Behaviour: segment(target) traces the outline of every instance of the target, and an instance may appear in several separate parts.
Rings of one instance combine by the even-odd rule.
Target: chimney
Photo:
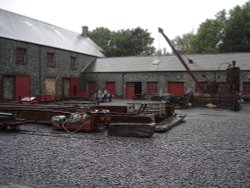
[[[82,26],[82,35],[83,37],[87,37],[88,31],[88,26]]]
[[[232,61],[233,68],[234,67],[236,66],[236,61]]]

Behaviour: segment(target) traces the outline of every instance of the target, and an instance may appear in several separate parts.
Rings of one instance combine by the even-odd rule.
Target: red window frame
[[[53,53],[48,52],[47,55],[47,66],[50,67],[56,67],[56,61],[55,54]]]
[[[70,64],[71,70],[76,70],[77,68],[77,58],[75,57],[71,57],[70,60]]]
[[[25,48],[16,48],[16,64],[20,64],[24,65],[27,64],[27,49]]]

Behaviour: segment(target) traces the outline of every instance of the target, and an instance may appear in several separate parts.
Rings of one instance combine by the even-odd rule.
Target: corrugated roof
[[[66,50],[98,57],[103,57],[105,56],[101,53],[102,49],[89,38],[85,37],[78,33],[73,32],[47,23],[30,18],[20,15],[1,9],[0,10],[0,37],[16,40],[37,44]]]
[[[139,72],[162,71],[186,71],[176,56],[172,55],[168,56],[148,56],[142,57],[138,56],[130,57],[125,57],[103,58],[97,59],[97,61],[89,66],[84,72]],[[228,65],[228,63],[232,63],[232,61],[236,61],[237,66],[239,66],[241,70],[250,70],[250,53],[229,53],[227,54],[221,54],[187,55],[182,56],[187,62],[190,69],[194,71],[209,71],[224,70]],[[193,64],[188,63],[187,58],[193,60]]]

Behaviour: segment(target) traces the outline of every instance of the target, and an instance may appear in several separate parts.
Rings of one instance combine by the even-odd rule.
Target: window
[[[27,64],[27,50],[24,48],[17,48],[16,51],[16,64]]]
[[[156,82],[147,82],[147,94],[152,95],[154,95],[158,93],[158,88],[157,90],[158,86],[157,88],[158,83]]]
[[[70,62],[71,70],[73,70],[77,69],[77,63],[76,59],[77,61],[76,57],[71,57]]]
[[[48,95],[55,95],[56,93],[56,79],[54,78],[46,78],[45,81],[45,94]]]
[[[56,67],[56,61],[55,54],[53,53],[47,53],[47,66],[50,67]]]

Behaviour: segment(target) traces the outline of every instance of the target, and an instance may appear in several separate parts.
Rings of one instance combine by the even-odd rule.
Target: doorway
[[[126,98],[129,99],[133,99],[142,98],[142,82],[127,82],[126,85]]]

